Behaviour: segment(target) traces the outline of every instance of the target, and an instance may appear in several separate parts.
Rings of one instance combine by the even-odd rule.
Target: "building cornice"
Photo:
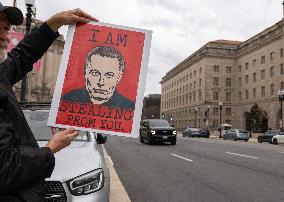
[[[238,58],[245,54],[256,50],[266,45],[282,38],[283,38],[283,20],[281,20],[276,23],[263,31],[243,42],[238,43],[238,42],[222,40],[213,41],[209,42],[203,46],[176,66],[168,72],[165,75],[159,83],[162,84],[192,65],[199,60],[205,57],[231,58]]]
[[[283,22],[282,20],[261,32],[247,40],[239,44],[237,51],[237,56],[239,57],[249,52],[251,52],[260,48],[266,45],[282,38],[283,36]]]

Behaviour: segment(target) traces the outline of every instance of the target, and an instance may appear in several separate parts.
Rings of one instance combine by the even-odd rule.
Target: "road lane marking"
[[[249,158],[256,159],[258,159],[258,157],[251,156],[240,154],[228,152],[225,152],[228,154],[238,156]]]
[[[193,162],[193,160],[180,156],[175,154],[171,154],[171,155],[179,158],[190,162]]]

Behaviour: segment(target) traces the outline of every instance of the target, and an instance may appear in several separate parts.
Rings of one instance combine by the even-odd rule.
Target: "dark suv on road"
[[[156,141],[163,142],[169,142],[173,145],[177,144],[176,143],[177,137],[177,133],[174,127],[171,126],[167,120],[161,119],[146,119],[141,122],[140,133],[140,141],[142,144],[145,140],[149,143],[147,144],[152,144]]]

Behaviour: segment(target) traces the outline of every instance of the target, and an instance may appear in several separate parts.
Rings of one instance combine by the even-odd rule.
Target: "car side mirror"
[[[148,127],[148,123],[144,123],[143,125],[144,127]]]
[[[97,133],[96,136],[96,140],[97,144],[105,144],[105,143],[107,140],[107,136],[105,134]]]

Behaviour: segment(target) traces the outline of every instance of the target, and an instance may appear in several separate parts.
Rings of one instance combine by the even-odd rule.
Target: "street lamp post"
[[[222,138],[222,127],[221,129],[222,121],[222,108],[223,102],[219,102],[219,107],[220,111],[219,109],[220,113],[219,111],[220,115],[220,131],[219,138]]]
[[[207,105],[207,108],[205,112],[205,117],[206,121],[205,119],[206,123],[206,129],[208,129],[209,115],[209,111],[210,107],[211,106]]]
[[[197,126],[197,107],[194,108],[195,114],[195,129]]]
[[[280,90],[279,92],[278,90],[280,105],[280,126],[282,132],[283,130],[283,110],[282,103],[284,99],[284,90]]]
[[[25,0],[26,8],[27,6],[26,21],[26,34],[27,36],[30,32],[31,28],[32,16],[33,12],[32,7],[33,9],[35,0]],[[27,79],[25,75],[24,78],[22,80],[21,85],[20,100],[21,102],[25,102],[26,100],[26,95],[27,83]]]

